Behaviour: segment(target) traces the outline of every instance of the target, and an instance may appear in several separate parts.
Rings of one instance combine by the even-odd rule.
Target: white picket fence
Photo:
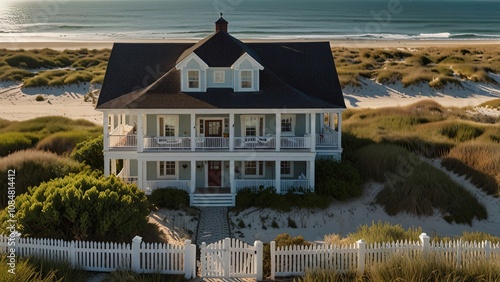
[[[270,243],[271,253],[271,278],[304,275],[306,270],[323,269],[329,269],[339,272],[354,271],[363,272],[367,266],[386,261],[395,254],[405,254],[411,257],[430,254],[439,259],[455,264],[458,269],[479,260],[500,260],[500,243],[493,244],[489,241],[479,242],[467,242],[457,241],[430,243],[430,238],[423,232],[420,236],[420,242],[414,242],[372,243],[368,244],[363,240],[359,240],[354,244],[341,246],[329,245],[289,246],[277,247],[274,241]]]
[[[196,246],[192,244],[190,240],[185,241],[184,245],[177,245],[142,242],[142,237],[136,236],[131,243],[108,243],[104,242],[68,241],[49,239],[25,238],[17,238],[15,246],[8,246],[8,237],[0,235],[0,252],[4,253],[8,253],[10,248],[15,248],[15,253],[16,257],[21,257],[36,256],[43,259],[62,260],[71,263],[72,266],[89,271],[109,272],[117,270],[132,270],[136,272],[170,274],[184,274],[185,278],[188,279],[196,277]]]

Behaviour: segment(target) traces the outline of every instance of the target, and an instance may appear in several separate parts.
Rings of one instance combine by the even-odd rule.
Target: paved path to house
[[[231,237],[230,230],[228,223],[228,207],[201,207],[200,210],[200,220],[197,232],[197,240],[196,244],[200,246],[202,242],[209,244],[216,242],[225,238]]]

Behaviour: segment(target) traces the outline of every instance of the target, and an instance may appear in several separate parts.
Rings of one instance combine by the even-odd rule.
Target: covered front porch
[[[208,206],[212,205],[223,206],[235,206],[235,195],[244,188],[255,190],[273,187],[277,193],[284,194],[297,191],[314,191],[314,160],[302,161],[271,161],[267,160],[259,161],[231,160],[181,161],[165,161],[124,159],[122,168],[116,175],[124,181],[137,184],[138,188],[149,194],[156,189],[169,188],[174,188],[186,191],[190,194],[191,206]],[[113,169],[117,169],[117,159],[110,160]]]

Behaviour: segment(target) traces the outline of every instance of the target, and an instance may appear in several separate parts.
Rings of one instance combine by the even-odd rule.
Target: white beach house
[[[215,32],[197,43],[114,43],[103,85],[96,109],[104,114],[104,143],[105,175],[116,174],[124,180],[136,183],[139,188],[149,192],[154,189],[172,187],[185,190],[190,194],[191,205],[231,206],[235,204],[235,195],[242,188],[274,187],[280,194],[295,189],[314,189],[315,159],[319,156],[341,157],[341,115],[345,105],[330,47],[329,42],[262,42],[244,43],[228,34],[228,23],[221,17],[216,23]],[[117,160],[123,161],[118,172]]]

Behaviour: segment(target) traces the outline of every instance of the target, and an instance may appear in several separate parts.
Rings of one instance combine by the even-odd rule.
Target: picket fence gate
[[[458,268],[465,267],[480,260],[491,260],[496,261],[500,260],[500,243],[493,244],[489,241],[477,242],[469,242],[455,241],[430,243],[430,239],[427,234],[421,233],[419,242],[400,241],[391,243],[372,243],[368,244],[363,240],[359,240],[354,244],[341,246],[331,245],[289,246],[277,247],[274,241],[270,242],[271,256],[271,280],[276,277],[297,276],[304,275],[306,270],[327,269],[339,272],[356,271],[362,273],[366,267],[379,263],[385,262],[395,255],[408,255],[409,257],[426,256],[432,255],[433,258],[452,263]]]
[[[132,270],[136,272],[170,274],[184,274],[185,278],[188,279],[196,277],[196,247],[190,240],[186,240],[184,245],[175,245],[159,243],[148,243],[142,242],[142,238],[138,236],[134,237],[131,243],[85,242],[87,241],[67,241],[52,239],[24,238],[16,238],[14,246],[9,245],[9,236],[0,235],[0,252],[3,253],[11,254],[11,247],[14,251],[15,258],[32,256],[36,256],[45,259],[67,261],[73,266],[88,271],[110,272],[117,270]]]
[[[247,244],[239,240],[235,239],[226,238],[211,244],[202,243],[200,250],[201,270],[201,278],[254,278],[259,281],[263,278],[263,243],[260,241],[255,241],[253,246]]]

